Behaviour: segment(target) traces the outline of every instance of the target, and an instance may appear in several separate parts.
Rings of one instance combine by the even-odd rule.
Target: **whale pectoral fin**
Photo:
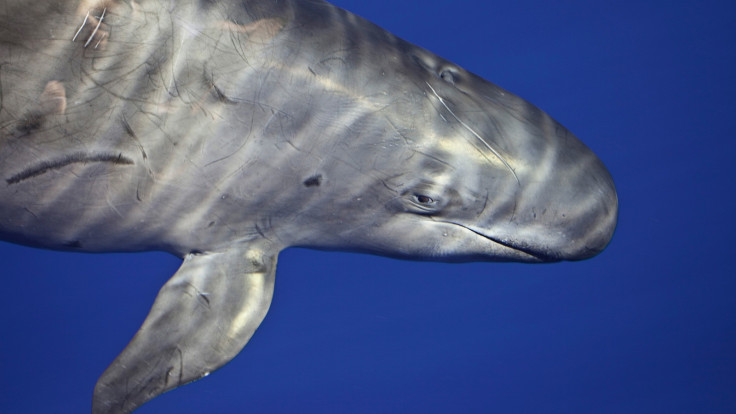
[[[161,289],[147,318],[130,343],[100,377],[94,391],[92,413],[97,414],[106,413],[128,413],[160,394],[184,384],[201,378],[230,361],[246,344],[267,313],[272,297],[278,251],[248,246],[215,253],[187,255],[180,269]]]

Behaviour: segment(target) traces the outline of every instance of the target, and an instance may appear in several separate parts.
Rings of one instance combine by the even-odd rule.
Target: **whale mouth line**
[[[130,165],[134,164],[133,160],[125,156],[121,153],[116,154],[108,152],[92,153],[77,152],[69,154],[49,160],[42,161],[36,164],[32,165],[17,173],[11,176],[5,180],[8,185],[16,184],[27,179],[41,175],[51,170],[56,170],[72,164],[84,164],[94,162],[106,162],[118,165]]]
[[[494,243],[524,254],[530,256],[540,262],[558,262],[564,259],[552,253],[551,255],[549,251],[544,251],[532,247],[527,244],[518,242],[513,240],[503,239],[489,235],[475,228],[457,222],[447,221],[447,223],[461,227],[477,235]]]

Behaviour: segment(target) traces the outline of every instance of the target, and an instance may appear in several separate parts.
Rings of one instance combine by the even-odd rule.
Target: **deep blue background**
[[[620,201],[620,221],[613,242],[602,255],[585,262],[548,265],[415,263],[369,256],[290,249],[281,254],[273,306],[260,329],[238,358],[206,379],[170,392],[141,408],[140,413],[371,413],[382,412],[461,413],[736,413],[736,267],[734,261],[736,169],[736,13],[732,1],[613,1],[335,0],[339,4],[535,103],[569,128],[601,156],[616,180]],[[2,282],[0,313],[0,413],[87,413],[95,380],[135,333],[160,287],[178,267],[178,260],[165,254],[91,255],[49,252],[0,243]]]

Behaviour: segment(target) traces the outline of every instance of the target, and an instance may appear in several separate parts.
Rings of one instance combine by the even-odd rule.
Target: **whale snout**
[[[589,258],[598,254],[608,245],[612,238],[616,227],[618,212],[618,199],[614,184],[609,172],[600,160],[596,160],[586,171],[576,175],[577,182],[574,187],[582,190],[566,199],[559,201],[572,216],[569,228],[560,241],[559,250],[563,260],[580,260]]]
[[[605,248],[612,238],[616,226],[618,211],[618,198],[611,175],[600,159],[587,147],[563,127],[557,124],[556,139],[548,141],[548,148],[539,159],[530,160],[531,164],[519,169],[519,189],[506,221],[496,222],[492,232],[493,239],[504,245],[529,254],[542,261],[581,260],[595,256]]]
[[[542,177],[547,189],[543,194],[552,210],[550,215],[541,217],[542,222],[551,231],[549,243],[560,260],[580,260],[589,258],[601,252],[608,244],[612,238],[616,225],[618,213],[618,198],[613,180],[608,170],[601,160],[584,144],[558,123],[558,134],[559,144],[551,162],[556,166],[553,173],[546,177]]]
[[[563,173],[553,178],[559,185],[550,184],[549,204],[553,210],[535,219],[533,214],[526,217],[532,223],[539,222],[545,229],[535,241],[538,249],[537,256],[550,261],[563,260],[583,260],[597,255],[608,245],[613,236],[617,221],[618,203],[616,191],[609,173],[603,164],[596,159],[596,163],[568,178]]]
[[[570,131],[534,105],[515,95],[474,75],[465,73],[456,83],[462,94],[455,93],[449,88],[432,88],[431,92],[438,97],[438,107],[445,110],[442,121],[456,119],[459,130],[484,153],[486,159],[478,158],[476,162],[454,163],[454,168],[469,177],[478,177],[478,183],[465,179],[462,184],[472,190],[472,194],[488,195],[474,218],[454,222],[481,237],[477,245],[483,245],[483,238],[492,242],[485,247],[484,255],[492,260],[552,261],[588,259],[601,252],[612,239],[618,216],[618,200],[613,179],[602,161]],[[470,198],[476,202],[480,197]]]

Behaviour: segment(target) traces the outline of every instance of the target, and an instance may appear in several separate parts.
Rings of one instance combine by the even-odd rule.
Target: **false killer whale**
[[[99,379],[93,397],[93,413],[127,413],[161,393],[204,376],[231,360],[247,343],[270,307],[278,252],[290,246],[353,251],[419,260],[543,262],[586,259],[600,252],[611,241],[619,207],[613,180],[601,160],[569,131],[532,104],[431,53],[323,0],[82,0],[48,1],[4,0],[0,13],[0,240],[49,249],[83,252],[167,251],[184,259],[179,271],[163,286],[139,332]]]

